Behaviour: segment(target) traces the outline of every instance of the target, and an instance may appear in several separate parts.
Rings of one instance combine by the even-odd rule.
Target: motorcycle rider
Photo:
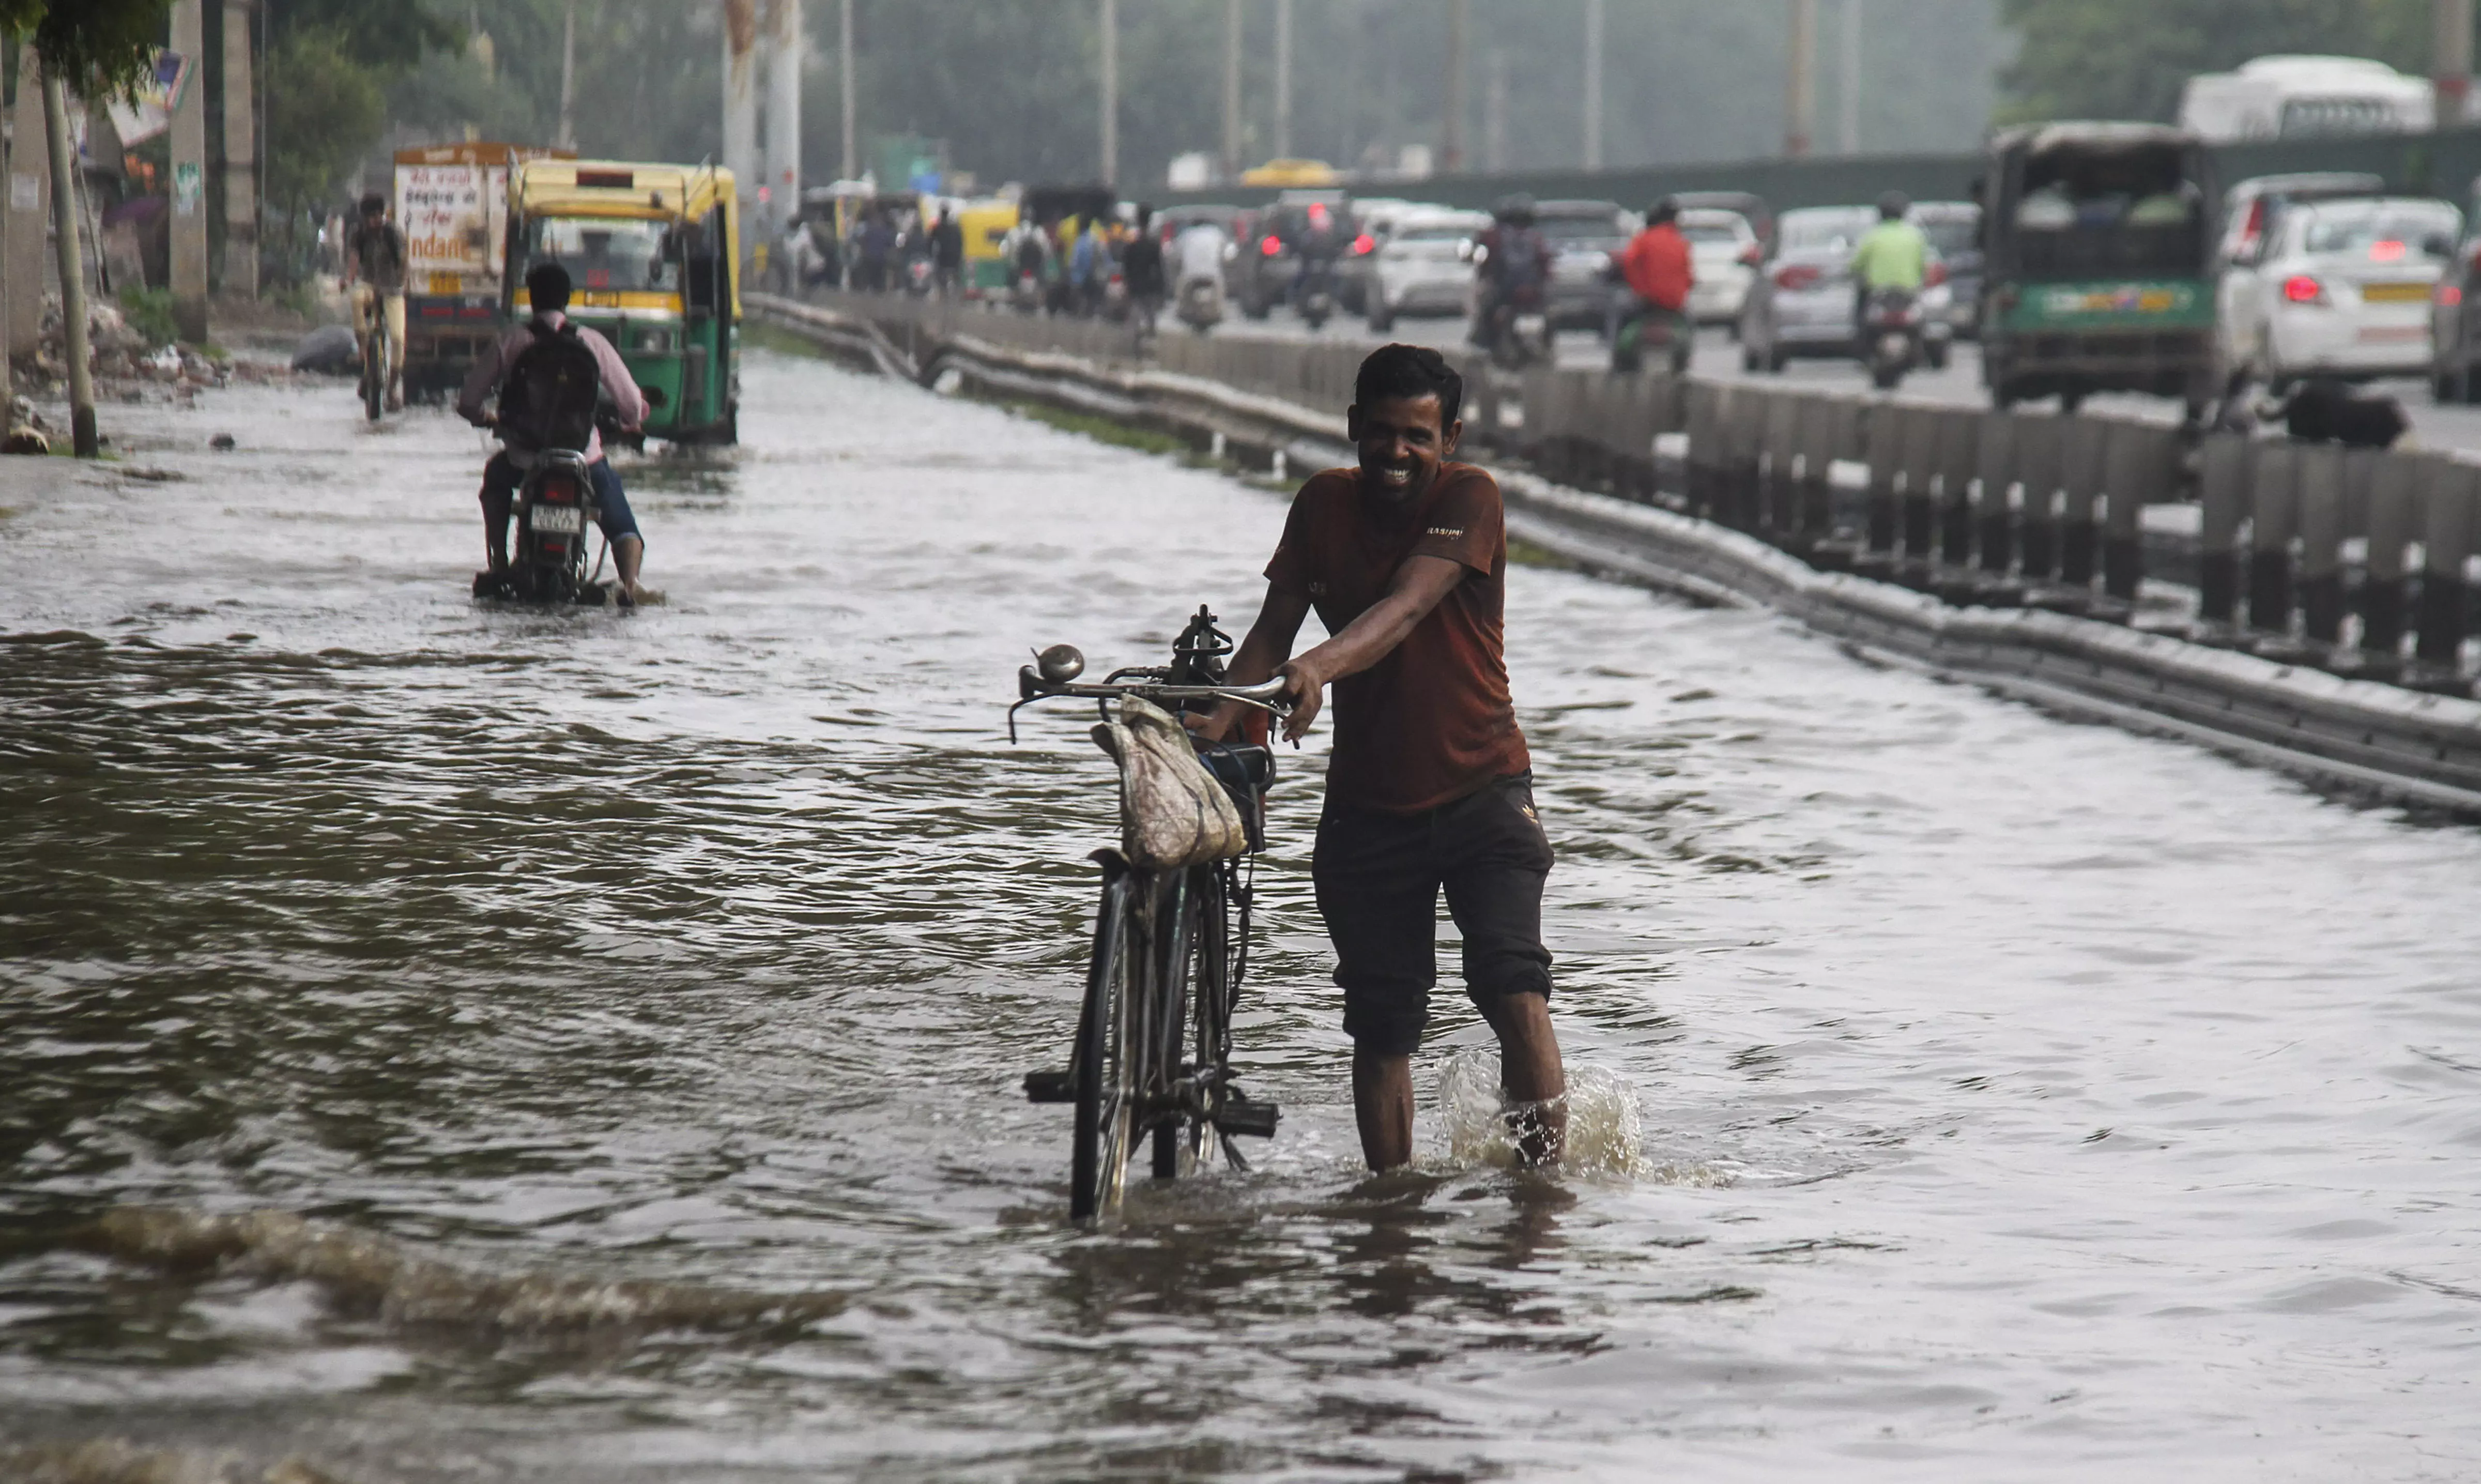
[[[1695,278],[1690,247],[1677,224],[1680,209],[1677,199],[1667,195],[1649,208],[1645,226],[1616,259],[1632,299],[1612,331],[1615,362],[1626,352],[1632,364],[1634,346],[1646,321],[1658,318],[1670,321],[1674,336],[1693,335],[1693,326],[1687,322],[1686,305]]]
[[[955,221],[952,208],[943,204],[936,222],[929,232],[929,246],[933,263],[935,291],[941,299],[954,297],[961,285],[965,254],[962,229]]]
[[[1502,322],[1518,310],[1539,304],[1550,276],[1552,254],[1548,240],[1535,225],[1535,207],[1530,195],[1520,194],[1503,198],[1493,208],[1494,223],[1480,237],[1481,260],[1476,272],[1479,292],[1472,342],[1488,352],[1497,351]]]
[[[1312,201],[1306,209],[1303,225],[1293,245],[1299,261],[1290,295],[1296,313],[1313,288],[1324,288],[1332,295],[1334,266],[1344,245],[1332,210],[1322,202]]]
[[[341,285],[352,299],[357,365],[363,363],[376,314],[384,314],[389,342],[385,404],[388,410],[402,410],[404,404],[402,380],[405,350],[407,242],[402,229],[387,219],[388,200],[381,193],[366,194],[359,202],[359,220],[347,237]]]
[[[1931,248],[1926,233],[1906,219],[1911,205],[1904,193],[1892,191],[1882,195],[1878,201],[1879,222],[1863,235],[1853,249],[1850,266],[1856,288],[1855,318],[1855,346],[1862,342],[1861,332],[1869,299],[1879,290],[1893,289],[1919,296],[1926,279]]]
[[[646,414],[648,404],[622,360],[607,339],[591,328],[566,325],[565,308],[571,294],[570,274],[561,263],[546,260],[531,266],[525,278],[534,318],[505,335],[491,353],[478,359],[464,385],[457,405],[458,414],[477,426],[490,427],[483,404],[502,385],[520,355],[541,337],[570,333],[591,351],[599,369],[602,396],[612,404],[624,429],[636,430]],[[638,583],[644,545],[619,479],[604,455],[599,430],[589,434],[584,453],[598,507],[598,519],[615,560],[621,603],[632,606],[645,594]],[[494,579],[504,579],[508,568],[506,538],[513,496],[538,450],[521,446],[509,428],[500,429],[505,446],[486,465],[481,491],[490,571]]]
[[[1207,221],[1199,221],[1181,232],[1174,242],[1174,255],[1177,265],[1179,300],[1186,305],[1192,294],[1200,294],[1212,308],[1212,319],[1218,322],[1222,316],[1224,247],[1227,239],[1221,228]],[[1191,287],[1200,284],[1207,285],[1203,290]]]

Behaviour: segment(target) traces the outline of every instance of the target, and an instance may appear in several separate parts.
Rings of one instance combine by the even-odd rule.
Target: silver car
[[[1763,260],[1740,315],[1739,334],[1745,370],[1780,372],[1792,355],[1847,357],[1853,353],[1857,307],[1849,263],[1858,241],[1879,221],[1875,208],[1865,206],[1806,208],[1786,212],[1780,219],[1771,255]]]
[[[1435,210],[1400,217],[1391,226],[1377,250],[1368,293],[1367,319],[1372,332],[1386,333],[1399,315],[1461,316],[1469,313],[1475,278],[1474,241],[1492,223],[1487,213]]]

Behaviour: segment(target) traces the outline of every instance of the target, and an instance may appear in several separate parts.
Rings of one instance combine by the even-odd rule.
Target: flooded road
[[[1547,911],[1570,1057],[1632,1100],[1642,1142],[1600,1171],[1521,1178],[1457,1153],[1433,1092],[1447,1060],[1488,1040],[1460,1003],[1421,1058],[1423,1166],[1382,1183],[1358,1172],[1336,1000],[1306,877],[1320,749],[1287,755],[1239,1057],[1287,1121],[1256,1168],[1139,1193],[1121,1229],[1066,1227],[1067,1110],[1023,1104],[1018,1076],[1062,1059],[1077,1005],[1092,847],[1112,831],[1111,772],[1064,713],[1007,746],[1001,715],[1027,646],[1067,638],[1100,662],[1151,662],[1200,600],[1245,623],[1283,500],[1212,472],[803,360],[753,355],[741,451],[628,470],[662,609],[546,616],[474,607],[476,434],[433,412],[366,432],[346,391],[231,390],[190,411],[121,409],[122,465],[0,464],[0,1450],[64,1439],[311,1463],[341,1480],[1039,1480],[2470,1478],[2481,1466],[2481,834],[2328,802],[2276,776],[1860,663],[1765,614],[1694,610],[1554,570],[1511,576],[1510,665],[1559,866]]]

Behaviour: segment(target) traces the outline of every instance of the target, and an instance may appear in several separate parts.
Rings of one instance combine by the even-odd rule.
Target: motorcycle
[[[1924,335],[1924,318],[1918,293],[1901,288],[1886,287],[1870,290],[1865,300],[1861,318],[1860,351],[1874,387],[1888,392],[1899,386],[1905,375],[1921,363]]]
[[[1045,306],[1046,293],[1041,273],[1029,270],[1020,270],[1014,276],[1010,296],[1012,307],[1021,314],[1033,315]]]
[[[1539,289],[1525,289],[1498,300],[1489,311],[1488,351],[1493,363],[1504,369],[1519,370],[1549,357],[1552,350],[1551,331]]]
[[[476,575],[474,596],[539,603],[603,604],[608,588],[589,580],[585,562],[589,532],[597,525],[599,509],[584,454],[569,450],[548,450],[538,454],[518,487],[511,505],[512,543],[506,570]]]
[[[1331,266],[1322,259],[1305,259],[1300,269],[1295,297],[1296,311],[1309,329],[1318,331],[1335,312],[1336,302]]]
[[[934,266],[929,256],[909,256],[904,263],[902,273],[905,291],[914,298],[927,298],[933,290],[935,276]]]
[[[1179,320],[1200,335],[1208,333],[1223,317],[1222,294],[1219,284],[1211,278],[1195,277],[1182,284],[1176,312]]]
[[[1679,312],[1643,303],[1621,315],[1610,334],[1612,373],[1630,376],[1639,371],[1649,351],[1664,357],[1673,376],[1684,375],[1688,371],[1694,341],[1694,329]]]

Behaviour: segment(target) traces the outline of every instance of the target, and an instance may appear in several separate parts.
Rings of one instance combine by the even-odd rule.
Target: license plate
[[[582,508],[571,506],[535,506],[530,516],[531,527],[535,533],[559,534],[581,534],[584,527],[584,512]]]
[[[462,279],[459,273],[435,272],[429,274],[429,293],[432,296],[446,297],[460,295],[463,291]]]
[[[1544,332],[1547,323],[1546,317],[1539,315],[1521,315],[1516,318],[1515,326],[1520,333],[1530,335],[1538,335]]]
[[[2425,302],[2431,298],[2431,285],[2420,282],[2365,283],[2361,293],[2364,302]]]
[[[2428,325],[2404,325],[2400,326],[2364,326],[2358,331],[2358,341],[2366,344],[2412,343],[2425,341],[2429,336],[2430,330]]]

